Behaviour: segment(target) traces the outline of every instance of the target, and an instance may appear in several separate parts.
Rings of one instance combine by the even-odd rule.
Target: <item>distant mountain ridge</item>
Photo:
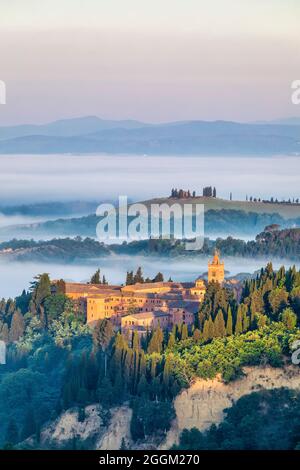
[[[289,123],[253,123],[249,124],[225,121],[186,121],[157,124],[148,124],[133,120],[113,121],[103,120],[94,116],[58,121],[38,126],[31,125],[8,127],[0,127],[0,154],[7,154],[91,153],[165,155],[272,155],[285,154],[300,155],[300,124],[296,118]]]

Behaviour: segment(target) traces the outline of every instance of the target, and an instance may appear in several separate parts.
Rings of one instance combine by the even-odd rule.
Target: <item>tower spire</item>
[[[217,282],[221,285],[224,281],[225,275],[225,269],[224,262],[220,262],[220,254],[219,250],[215,249],[214,256],[212,262],[208,262],[208,282]]]

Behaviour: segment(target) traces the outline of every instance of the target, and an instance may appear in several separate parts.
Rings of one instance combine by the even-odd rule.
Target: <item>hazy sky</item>
[[[197,119],[224,119],[241,120],[272,119],[284,116],[300,116],[300,106],[291,104],[291,81],[300,78],[300,0],[46,0],[0,0],[0,79],[7,83],[7,105],[0,105],[0,124],[31,122],[44,122],[59,118],[86,115],[97,115],[104,118],[131,118],[155,122],[170,120]]]

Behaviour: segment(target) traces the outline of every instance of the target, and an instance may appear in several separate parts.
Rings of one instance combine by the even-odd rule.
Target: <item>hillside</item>
[[[300,391],[299,368],[291,365],[280,369],[262,366],[245,368],[243,377],[226,385],[218,378],[208,380],[198,379],[188,388],[175,398],[174,405],[176,415],[166,436],[162,441],[153,436],[136,442],[132,439],[130,431],[130,424],[132,417],[132,409],[127,405],[112,408],[107,423],[104,418],[105,413],[97,403],[87,406],[84,412],[84,421],[80,420],[78,409],[74,408],[63,412],[59,417],[43,426],[40,435],[40,448],[73,448],[75,441],[78,448],[90,448],[102,450],[109,450],[120,449],[124,442],[129,449],[153,449],[167,450],[179,443],[180,434],[185,430],[197,429],[202,432],[208,430],[211,426],[221,424],[225,416],[225,411],[231,408],[239,399],[255,392],[261,392],[267,390],[277,390],[284,387],[290,390]],[[35,443],[34,438],[28,438],[20,447],[29,447]]]
[[[120,121],[116,120],[108,120],[102,119],[96,116],[85,116],[83,117],[57,120],[46,124],[36,125],[32,124],[12,126],[4,126],[0,127],[0,140],[16,139],[20,137],[33,136],[73,137],[80,135],[86,135],[104,130],[118,128],[129,129],[143,127],[148,125],[141,122],[132,120],[124,120]]]
[[[288,228],[300,226],[300,204],[238,201],[230,201],[225,199],[196,197],[189,199],[158,198],[141,202],[150,209],[152,204],[166,204],[170,205],[177,204],[203,204],[205,212],[204,227],[206,237],[214,237],[227,236],[253,238],[267,226],[273,224],[279,225],[283,228]],[[12,238],[37,239],[56,237],[79,236],[96,238],[96,228],[100,218],[93,214],[80,217],[59,218],[40,222],[5,226],[0,228],[0,240],[4,241]],[[149,209],[149,221],[151,213]]]
[[[23,239],[18,240],[14,239],[10,241],[0,243],[0,259],[7,261],[58,261],[67,263],[104,258],[117,255],[144,256],[166,258],[209,256],[216,249],[220,250],[223,257],[268,258],[282,259],[296,261],[300,261],[300,228],[288,229],[266,230],[258,234],[255,240],[246,241],[231,237],[223,238],[219,237],[215,240],[209,238],[205,238],[203,247],[197,251],[186,251],[184,241],[178,240],[156,240],[152,239],[106,245],[94,239],[77,237],[73,238],[60,238],[42,241],[38,241]]]
[[[298,218],[300,217],[300,204],[281,203],[244,201],[235,200],[231,200],[220,198],[206,197],[198,196],[200,197],[179,199],[175,198],[155,198],[150,200],[142,201],[148,208],[152,204],[161,204],[166,203],[170,205],[177,203],[181,205],[186,204],[203,204],[205,212],[212,211],[239,211],[263,215],[266,214],[271,215],[276,214],[285,219]]]
[[[300,125],[268,124],[245,124],[223,121],[197,121],[175,122],[152,125],[147,125],[130,121],[123,121],[116,123],[110,122],[106,124],[97,118],[82,118],[81,122],[72,123],[63,121],[46,126],[38,127],[27,126],[10,129],[0,128],[0,153],[5,154],[89,153],[167,155],[264,155],[280,155],[288,154],[299,155],[300,151],[299,134]]]
[[[270,389],[286,386],[293,389],[299,386],[298,368],[291,365],[300,335],[300,273],[294,266],[287,270],[283,267],[274,272],[270,262],[255,278],[244,281],[241,295],[237,298],[232,289],[213,282],[208,284],[204,298],[190,328],[184,323],[174,322],[171,329],[163,329],[158,325],[140,339],[136,330],[130,338],[123,329],[117,332],[111,319],[104,318],[91,327],[86,321],[83,307],[60,292],[51,293],[51,283],[47,272],[34,278],[30,292],[23,291],[19,297],[0,301],[0,339],[7,343],[7,360],[0,370],[0,446],[7,448],[11,446],[41,448],[47,447],[70,448],[108,448],[120,445],[120,435],[126,436],[128,441],[121,441],[121,447],[140,448],[157,448],[166,440],[173,446],[181,430],[197,425],[202,430],[223,418],[223,410],[244,395],[263,388]],[[300,399],[282,393],[271,397],[277,407],[283,406],[285,414],[279,418],[292,437],[285,444],[286,448],[294,448],[300,440],[295,419],[291,423],[284,403],[290,403],[300,415]],[[250,405],[257,399],[264,405],[266,399],[250,397],[243,411],[253,422],[255,418]],[[282,430],[266,423],[267,433],[275,428],[275,440]],[[236,436],[228,436],[227,446],[236,447]],[[231,413],[240,413],[239,400]],[[264,433],[264,421],[260,422],[260,433]],[[247,426],[242,435],[247,436]]]
[[[178,444],[181,432],[185,429],[189,430],[196,428],[201,431],[205,431],[213,424],[219,424],[224,418],[224,410],[229,408],[239,399],[244,396],[257,391],[274,389],[284,387],[291,389],[300,391],[299,370],[297,366],[290,365],[280,369],[268,367],[249,367],[244,369],[245,375],[241,378],[226,385],[218,378],[207,380],[199,379],[195,380],[191,387],[181,393],[174,401],[174,405],[176,413],[176,417],[168,433],[165,441],[161,446],[162,449],[170,449],[174,444]]]

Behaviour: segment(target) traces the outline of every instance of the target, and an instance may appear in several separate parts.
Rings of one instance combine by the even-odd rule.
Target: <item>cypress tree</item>
[[[162,351],[163,337],[163,333],[160,327],[158,327],[153,333],[148,346],[148,353],[154,353],[152,352],[161,353]]]
[[[163,373],[163,382],[166,388],[168,388],[170,383],[171,369],[171,365],[170,356],[167,356],[164,366]]]
[[[138,349],[139,351],[139,339],[138,332],[136,331],[134,331],[133,334],[132,346],[133,350],[137,351]]]
[[[154,276],[153,282],[163,282],[164,280],[163,274],[160,272],[159,271],[155,277]]]
[[[139,361],[139,373],[140,377],[142,376],[146,376],[146,371],[147,367],[145,354],[143,350],[140,352]]]
[[[143,374],[140,378],[138,385],[137,390],[138,395],[142,397],[146,397],[148,396],[149,386],[145,376]]]
[[[7,323],[4,323],[0,332],[0,339],[6,343],[10,342],[9,341],[9,329]]]
[[[90,280],[90,283],[93,284],[101,284],[100,271],[100,269],[97,269],[95,273],[92,276]]]
[[[102,350],[104,354],[104,374],[106,377],[107,371],[107,359],[108,351],[110,347],[114,333],[114,329],[112,323],[108,319],[104,319],[99,321],[95,327],[93,331],[93,336],[94,344]]]
[[[229,304],[227,317],[226,332],[227,336],[231,336],[233,333],[232,313],[232,312]]]
[[[51,295],[51,288],[50,290],[51,285],[49,275],[45,273],[35,277],[35,281],[31,283],[31,289],[33,290],[32,295],[32,299],[37,309],[41,304],[42,304],[47,297]]]
[[[186,324],[184,324],[182,325],[181,334],[181,340],[186,340],[188,337],[188,329]]]
[[[203,336],[204,341],[207,341],[213,338],[214,336],[214,324],[212,319],[210,315],[209,318],[209,319],[204,321]]]
[[[144,281],[144,280],[141,267],[138,267],[138,268],[135,275],[133,280],[135,284],[136,283],[143,283]]]
[[[242,310],[240,305],[238,308],[238,309],[236,321],[235,328],[235,334],[238,335],[242,333],[243,331],[243,315]]]
[[[27,409],[27,412],[25,416],[23,428],[22,433],[22,438],[25,439],[35,433],[36,429],[36,424],[33,410],[31,407]]]
[[[127,272],[126,279],[126,285],[133,285],[134,283],[134,278],[133,271],[129,271],[131,272]]]
[[[19,309],[17,309],[13,315],[12,320],[11,327],[9,332],[9,336],[10,342],[14,342],[19,340],[19,338],[23,336],[25,329],[25,323],[24,318]]]
[[[195,342],[199,342],[201,339],[201,332],[200,330],[196,328],[193,333],[193,339]]]
[[[171,349],[174,347],[175,343],[175,336],[173,332],[172,331],[169,335],[168,344],[168,348]]]
[[[223,314],[222,310],[221,309],[219,310],[214,322],[214,337],[224,337],[226,334],[226,329]]]
[[[249,330],[250,324],[250,318],[249,318],[247,313],[247,309],[246,305],[243,309],[243,332],[245,332]]]

